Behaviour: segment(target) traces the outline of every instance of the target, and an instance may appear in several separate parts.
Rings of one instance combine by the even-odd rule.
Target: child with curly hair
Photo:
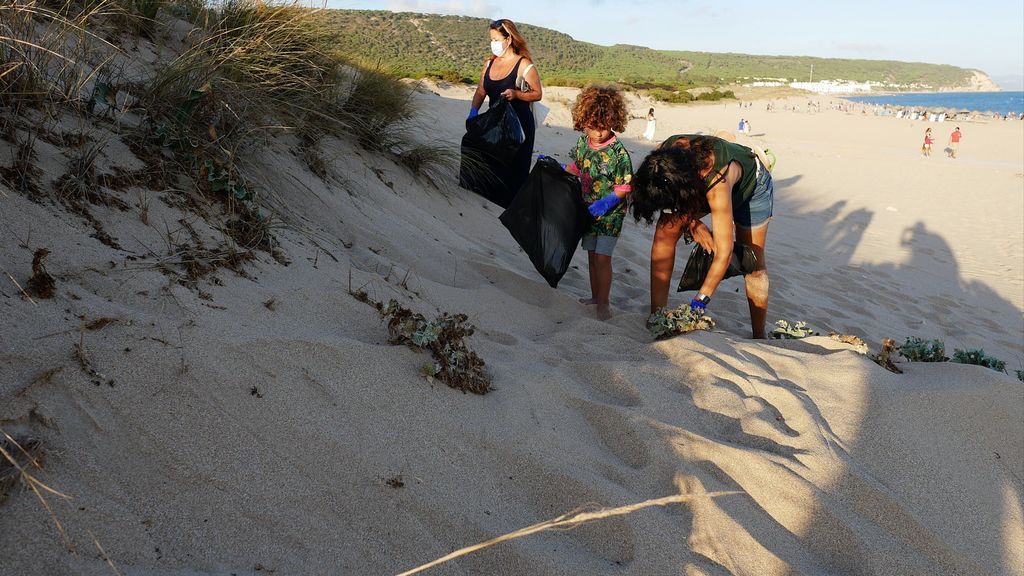
[[[628,118],[626,105],[622,96],[615,88],[591,86],[584,89],[577,99],[572,111],[574,129],[583,133],[570,153],[571,161],[565,169],[581,178],[583,198],[595,220],[587,234],[582,238],[582,246],[588,253],[591,298],[581,299],[581,304],[597,304],[597,317],[602,320],[610,317],[609,299],[612,277],[611,257],[622,228],[625,212],[626,197],[630,194],[633,171],[631,159],[627,150],[617,138],[614,131],[624,131]]]

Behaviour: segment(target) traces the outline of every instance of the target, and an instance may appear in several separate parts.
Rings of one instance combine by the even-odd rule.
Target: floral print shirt
[[[628,151],[614,135],[603,147],[595,148],[590,144],[586,135],[581,135],[576,144],[570,152],[571,163],[567,165],[567,170],[579,176],[582,184],[583,199],[588,205],[616,191],[621,195],[630,193],[633,172],[632,163]],[[603,216],[595,220],[587,234],[616,237],[620,235],[626,211],[626,200],[624,196],[622,201]]]

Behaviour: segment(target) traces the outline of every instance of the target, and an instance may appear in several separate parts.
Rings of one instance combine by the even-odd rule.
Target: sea
[[[849,96],[844,98],[851,101],[878,104],[886,104],[898,106],[943,109],[951,109],[984,112],[992,112],[1004,115],[1011,113],[1019,114],[1024,112],[1024,92],[1016,91],[1012,92],[953,92],[931,93],[915,93],[869,96]]]

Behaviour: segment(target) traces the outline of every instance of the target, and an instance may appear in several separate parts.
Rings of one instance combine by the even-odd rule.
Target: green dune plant
[[[945,362],[949,360],[945,355],[945,348],[944,343],[940,340],[924,340],[916,336],[914,337],[907,337],[905,343],[899,347],[899,355],[911,362]]]
[[[452,388],[477,394],[485,394],[492,389],[490,379],[484,370],[485,362],[466,344],[465,339],[473,334],[474,328],[466,323],[468,319],[465,314],[453,314],[443,313],[429,321],[421,314],[413,312],[392,299],[387,306],[374,303],[381,317],[387,320],[389,340],[392,344],[406,345],[416,350],[427,350],[432,354],[434,362],[424,366],[422,371],[430,378],[436,378]]]
[[[715,322],[712,317],[693,311],[687,303],[674,308],[664,307],[651,314],[647,321],[647,328],[656,340],[662,340],[697,330],[712,330],[715,326]]]
[[[952,358],[952,362],[966,364],[983,366],[996,371],[1005,372],[1005,362],[996,358],[986,355],[983,349],[971,349],[967,350],[955,349]]]
[[[794,324],[791,324],[787,321],[781,319],[775,322],[776,327],[772,330],[771,334],[772,338],[779,339],[801,339],[818,334],[803,321],[798,321]]]

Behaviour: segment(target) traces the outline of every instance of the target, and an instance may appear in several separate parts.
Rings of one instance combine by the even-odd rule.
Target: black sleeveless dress
[[[495,165],[490,167],[498,177],[504,188],[498,195],[497,203],[506,208],[526,180],[530,170],[536,130],[535,120],[529,102],[516,99],[509,102],[518,116],[524,132],[525,138],[523,144],[509,165]],[[516,88],[516,81],[523,58],[520,58],[508,75],[499,80],[492,80],[490,74],[493,58],[488,64],[484,77],[483,86],[488,98],[488,106],[490,107],[497,103],[503,91]]]

